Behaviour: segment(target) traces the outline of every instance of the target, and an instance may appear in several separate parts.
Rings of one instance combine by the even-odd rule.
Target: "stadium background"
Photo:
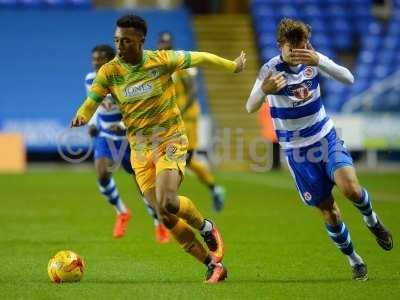
[[[241,258],[247,257],[250,271],[233,277],[233,284],[215,290],[218,297],[231,299],[243,293],[255,298],[271,293],[275,297],[319,297],[318,288],[331,288],[333,284],[325,272],[331,272],[341,288],[341,296],[359,292],[358,288],[346,282],[347,274],[341,257],[328,242],[317,218],[301,205],[286,171],[267,171],[278,164],[279,158],[266,108],[258,115],[246,115],[244,105],[260,66],[277,52],[275,37],[276,25],[282,17],[300,18],[312,26],[312,43],[316,49],[350,68],[356,79],[355,84],[347,87],[333,81],[323,81],[322,86],[324,104],[334,119],[359,166],[363,168],[361,179],[377,196],[377,206],[395,233],[399,231],[396,213],[400,212],[398,198],[400,136],[400,1],[344,0],[276,0],[230,1],[128,0],[124,1],[54,0],[0,0],[1,71],[0,116],[0,225],[1,257],[12,257],[6,265],[6,275],[0,282],[5,298],[19,297],[34,298],[82,296],[80,287],[54,290],[47,284],[41,265],[55,250],[72,247],[91,259],[92,271],[82,289],[91,298],[91,284],[100,283],[99,291],[108,291],[107,283],[119,284],[133,280],[141,283],[136,292],[143,297],[157,297],[157,292],[148,293],[146,282],[150,282],[156,289],[165,288],[171,296],[209,297],[213,291],[194,285],[199,276],[190,277],[187,288],[175,283],[186,276],[173,275],[170,284],[180,287],[182,295],[167,283],[165,276],[182,272],[191,263],[178,255],[174,247],[167,248],[165,256],[154,262],[150,256],[157,250],[150,239],[150,227],[142,205],[133,199],[138,224],[127,239],[117,245],[108,235],[110,212],[97,193],[90,158],[86,159],[86,164],[70,164],[59,153],[86,153],[90,144],[85,129],[72,131],[68,130],[70,118],[84,97],[84,75],[91,70],[90,51],[95,44],[112,42],[115,18],[128,12],[140,14],[148,21],[150,31],[145,46],[154,50],[158,32],[168,30],[174,34],[176,49],[195,49],[212,52],[233,59],[244,48],[248,56],[248,68],[242,76],[233,77],[214,70],[202,70],[198,80],[202,116],[199,129],[201,154],[208,153],[218,178],[228,189],[228,204],[226,210],[217,220],[223,223],[232,252],[237,253],[230,263],[232,268],[242,269]],[[359,235],[371,263],[377,264],[376,277],[359,295],[385,295],[389,299],[399,297],[399,262],[398,251],[383,258],[371,249],[376,249],[373,241],[364,231],[355,212],[342,200],[355,237]],[[300,261],[313,249],[307,245],[309,232],[315,234],[324,246],[318,246],[317,260],[324,260],[323,251],[335,253],[325,269],[319,265],[315,273],[308,273],[314,260]],[[207,194],[190,175],[183,188],[187,193],[207,199]],[[139,251],[149,251],[149,256],[136,257],[125,277],[121,277],[119,270],[130,256]],[[184,263],[169,268],[159,267],[168,263],[168,253],[178,256]],[[248,221],[250,228],[234,234],[235,218]],[[129,179],[118,173],[122,193],[131,194]],[[245,246],[248,242],[258,244],[258,250],[249,255]],[[290,237],[293,252],[287,249],[278,251],[273,244],[283,247]],[[207,200],[199,205],[207,212],[211,212]],[[306,233],[295,231],[296,224],[308,229]],[[25,289],[17,289],[20,281],[27,281]],[[102,270],[94,263],[101,263],[111,271]],[[101,243],[105,249],[99,250],[92,244]],[[123,295],[130,296],[132,290],[130,285]],[[286,270],[279,269],[286,262],[291,266]],[[279,223],[286,233],[273,227]],[[120,292],[113,284],[111,291]],[[294,206],[300,213],[292,212]]]

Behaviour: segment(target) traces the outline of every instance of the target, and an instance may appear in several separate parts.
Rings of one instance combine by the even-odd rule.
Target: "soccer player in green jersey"
[[[176,71],[194,66],[214,66],[236,74],[244,69],[246,60],[244,51],[234,62],[206,52],[178,51],[154,51],[144,50],[143,46],[147,32],[146,22],[140,17],[129,15],[118,19],[114,38],[117,54],[116,58],[102,66],[97,74],[87,98],[78,111],[72,122],[73,127],[85,125],[106,95],[111,93],[121,111],[131,147],[131,161],[140,189],[157,210],[164,224],[184,250],[207,266],[206,283],[216,283],[226,278],[227,270],[222,261],[224,254],[224,247],[221,235],[214,223],[204,217],[189,198],[178,195],[178,189],[183,179],[188,143],[183,122],[176,101],[175,89],[171,76]],[[196,238],[194,230],[198,231],[204,239],[208,249]]]

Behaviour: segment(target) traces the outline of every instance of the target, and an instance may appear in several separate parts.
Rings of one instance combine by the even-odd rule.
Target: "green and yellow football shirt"
[[[204,66],[218,66],[233,72],[236,68],[236,63],[205,52],[171,51],[154,51],[144,50],[142,61],[139,65],[130,65],[118,57],[103,65],[97,73],[90,90],[87,98],[77,113],[87,121],[90,119],[97,107],[107,94],[111,94],[119,106],[127,132],[128,139],[132,147],[138,144],[151,144],[156,140],[161,143],[171,137],[175,137],[184,134],[185,130],[179,109],[176,103],[176,96],[175,87],[171,77],[174,72],[197,65]]]

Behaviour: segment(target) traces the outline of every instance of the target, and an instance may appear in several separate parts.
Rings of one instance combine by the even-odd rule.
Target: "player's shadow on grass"
[[[253,283],[258,284],[303,284],[319,284],[323,283],[332,284],[336,284],[340,282],[355,283],[351,278],[334,278],[314,279],[310,278],[298,279],[279,279],[257,278],[253,279],[247,278],[242,279],[238,278],[236,279],[229,279],[220,284],[228,285],[233,284],[249,284]],[[150,280],[139,280],[123,278],[107,279],[98,279],[92,278],[90,279],[84,279],[81,283],[86,284],[108,284],[112,285],[119,284],[125,285],[146,284],[152,285],[155,284],[163,284],[167,285],[172,284],[204,284],[201,280],[195,279],[181,280],[183,279],[169,280],[156,280],[158,279]],[[369,278],[367,282],[372,282],[376,283],[383,282],[400,282],[400,277],[396,278]],[[75,283],[71,283],[72,286]]]
[[[83,280],[82,283],[95,284],[152,284],[150,285],[157,284],[194,284],[199,283],[199,280],[192,279],[192,280],[184,280],[180,279],[172,280],[165,281],[167,280],[156,280],[158,279],[153,280],[149,279],[150,280],[145,280],[125,279],[127,278],[121,279],[116,279],[100,279],[99,280],[93,279]]]
[[[345,282],[354,283],[355,281],[350,278],[327,278],[315,279],[311,278],[295,279],[278,279],[258,278],[253,279],[231,279],[226,282],[228,285],[229,283],[236,284],[261,283],[268,284],[313,284],[330,283],[335,284],[339,282]],[[367,282],[386,282],[384,283],[391,282],[400,282],[400,277],[396,278],[369,278]]]

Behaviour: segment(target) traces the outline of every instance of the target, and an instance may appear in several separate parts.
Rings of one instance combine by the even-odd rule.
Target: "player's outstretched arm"
[[[82,126],[87,124],[92,117],[93,115],[96,111],[101,102],[97,102],[92,99],[88,97],[81,106],[78,110],[74,118],[71,122],[71,127],[77,127]]]
[[[92,85],[91,84],[90,90],[86,99],[80,107],[77,112],[74,118],[71,122],[71,127],[77,127],[85,125],[89,122],[96,111],[98,107],[106,96],[110,92],[108,88],[108,83],[106,79],[105,68],[104,64],[97,73]]]
[[[191,56],[191,66],[216,67],[221,68],[227,70],[231,72],[238,73],[243,71],[246,65],[246,54],[243,50],[241,53],[234,61],[228,60],[214,54],[209,53],[205,52],[198,52],[194,51],[190,52]]]

